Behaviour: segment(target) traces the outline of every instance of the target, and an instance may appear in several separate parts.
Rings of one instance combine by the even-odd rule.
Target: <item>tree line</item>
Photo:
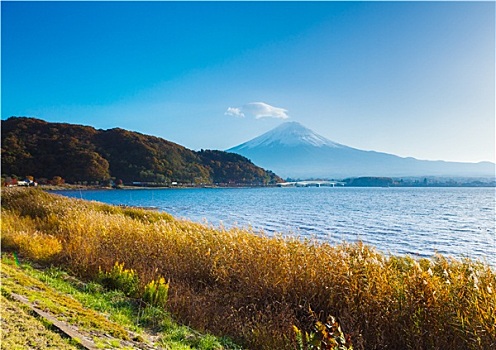
[[[174,182],[193,184],[244,184],[267,185],[282,181],[278,176],[255,165],[245,157],[231,153],[213,150],[203,150],[196,152],[161,138],[117,128],[106,130],[98,130],[92,127],[65,123],[51,123],[39,119],[23,117],[12,117],[2,121],[1,141],[2,173],[10,176],[14,174],[21,177],[28,175],[53,181],[54,177],[61,177],[68,183],[87,182],[102,182],[117,179],[125,183],[140,182],[149,182],[167,184]]]

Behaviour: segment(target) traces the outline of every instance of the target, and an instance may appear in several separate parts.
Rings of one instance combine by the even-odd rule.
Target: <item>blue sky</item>
[[[163,137],[192,149],[226,149],[246,141],[286,121],[297,121],[332,140],[353,147],[419,158],[474,162],[495,159],[495,2],[117,2],[9,2],[1,1],[1,102],[2,120],[12,116],[32,116],[50,121],[82,124],[104,129],[118,127]]]

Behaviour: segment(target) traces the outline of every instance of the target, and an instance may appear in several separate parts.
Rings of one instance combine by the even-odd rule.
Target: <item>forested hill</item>
[[[22,117],[13,117],[1,121],[1,156],[2,174],[51,179],[55,176],[59,176],[72,183],[82,181],[105,181],[112,178],[126,182],[184,183],[207,184],[217,183],[244,184],[268,184],[283,181],[278,176],[255,165],[246,158],[236,154],[221,151],[205,150],[196,152],[163,139],[117,128],[108,130],[98,130],[93,127],[62,123],[51,123],[39,119]]]

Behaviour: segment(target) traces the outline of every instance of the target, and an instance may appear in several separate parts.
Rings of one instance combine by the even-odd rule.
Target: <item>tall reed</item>
[[[292,349],[296,347],[295,327],[310,333],[314,328],[316,314],[323,323],[332,316],[338,320],[343,332],[350,336],[355,349],[488,349],[496,347],[496,274],[488,264],[469,260],[452,260],[439,255],[429,259],[416,260],[410,257],[385,256],[369,246],[358,243],[333,246],[296,238],[272,237],[246,229],[226,229],[174,219],[168,214],[140,209],[123,208],[57,196],[40,191],[23,189],[2,191],[2,249],[12,249],[31,258],[54,264],[60,264],[85,278],[97,278],[99,271],[111,271],[116,262],[122,263],[139,276],[141,294],[147,285],[164,277],[169,283],[167,308],[180,320],[197,328],[221,335],[228,335],[253,349]],[[52,241],[51,250],[43,252],[43,239],[22,240],[26,234]]]

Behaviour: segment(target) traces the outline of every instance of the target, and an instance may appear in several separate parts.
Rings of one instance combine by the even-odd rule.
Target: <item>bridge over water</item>
[[[280,187],[328,187],[345,186],[345,182],[333,181],[322,181],[316,180],[318,181],[302,181],[290,182],[278,183],[277,186]]]

